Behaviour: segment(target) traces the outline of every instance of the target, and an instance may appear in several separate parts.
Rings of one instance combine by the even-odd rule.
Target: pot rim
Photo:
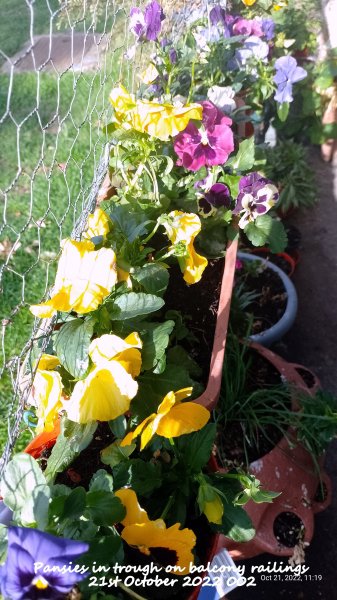
[[[298,307],[298,299],[296,289],[289,277],[276,265],[267,260],[253,254],[242,252],[238,252],[237,256],[241,260],[259,261],[276,273],[280,278],[287,294],[287,302],[285,310],[279,321],[261,333],[249,336],[249,340],[260,344],[267,347],[273,343],[280,340],[288,331],[292,326],[296,318]]]

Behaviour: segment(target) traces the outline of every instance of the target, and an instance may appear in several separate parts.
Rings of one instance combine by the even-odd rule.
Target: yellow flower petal
[[[93,214],[89,215],[87,223],[87,228],[82,237],[85,239],[90,239],[99,236],[103,236],[103,238],[109,233],[110,229],[110,221],[108,215],[100,208],[96,208]]]
[[[33,305],[30,309],[33,314],[42,318],[50,317],[57,311],[68,312],[72,310],[82,314],[95,310],[110,293],[117,281],[116,262],[115,254],[112,249],[102,248],[96,251],[93,243],[88,240],[77,242],[69,239],[62,242],[62,253],[60,258],[53,291],[53,295],[49,301],[38,305]]]
[[[256,0],[242,0],[242,2],[243,2],[245,6],[253,6],[251,5],[255,4]]]
[[[46,354],[42,354],[38,364],[38,369],[43,370],[53,370],[58,366],[60,365],[60,362],[57,356]]]
[[[138,349],[142,347],[142,343],[138,334],[135,332],[128,336],[125,340],[113,334],[106,334],[94,340],[90,345],[89,350],[89,354],[93,362],[98,365],[105,361],[115,360],[122,364],[128,373],[135,377],[139,375],[141,367],[141,354]]]
[[[191,433],[200,430],[208,421],[210,417],[210,412],[205,407],[193,402],[186,402],[173,406],[171,410],[165,415],[161,419],[157,427],[157,434],[167,438],[176,437],[185,434]]]
[[[44,370],[40,370],[38,369],[35,375],[31,395],[28,402],[36,407],[36,414],[38,418],[38,424],[36,430],[37,434],[43,431],[52,431],[59,412],[62,408],[62,404],[61,402],[63,385],[60,374],[54,371]]]
[[[113,89],[110,95],[110,101],[115,110],[116,119],[123,127],[128,126],[136,130],[160,139],[166,141],[171,137],[177,135],[180,131],[184,130],[191,119],[202,120],[202,106],[197,104],[192,104],[184,106],[178,106],[143,100],[135,100],[134,95],[129,94],[123,85]]]
[[[223,504],[221,499],[218,494],[214,493],[214,498],[210,501],[206,501],[204,505],[203,511],[207,518],[209,522],[217,524],[221,524],[224,510]]]
[[[149,66],[142,72],[140,76],[139,76],[141,81],[146,84],[151,84],[156,80],[159,75],[159,73],[157,69],[154,64],[149,64]]]
[[[138,390],[138,385],[127,371],[117,362],[113,360],[111,361],[106,361],[103,366],[98,366],[87,376],[85,380],[77,382],[70,399],[62,403],[70,420],[80,423],[87,423],[98,420],[101,421],[107,421],[112,420],[124,414],[129,408],[131,399],[134,398]]]
[[[132,281],[130,275],[131,274],[127,271],[125,271],[119,267],[117,267],[118,282],[124,282],[127,284],[127,288],[130,289],[132,289]]]
[[[149,521],[149,519],[146,511],[140,507],[137,497],[136,493],[132,489],[128,488],[122,488],[113,493],[120,499],[126,510],[126,514],[124,518],[120,523],[124,526],[144,523]]]
[[[130,445],[134,439],[140,435],[142,431],[146,426],[149,423],[156,417],[156,414],[152,414],[142,421],[136,428],[133,432],[129,432],[123,439],[120,445],[123,446],[121,447]]]
[[[121,446],[129,445],[138,435],[141,435],[141,449],[142,451],[156,433],[167,438],[180,436],[187,433],[191,433],[200,429],[207,423],[210,417],[209,411],[205,408],[193,402],[181,403],[181,400],[185,398],[191,394],[193,388],[185,388],[175,392],[169,392],[164,398],[157,410],[157,413],[154,413],[141,422],[134,431],[127,434],[121,443]]]
[[[186,575],[190,569],[190,565],[194,563],[194,558],[192,550],[196,542],[196,538],[194,532],[188,528],[180,529],[180,524],[177,523],[172,526],[167,528],[163,520],[159,519],[155,521],[149,521],[145,523],[126,526],[121,533],[121,537],[131,546],[137,547],[142,553],[156,557],[155,548],[167,549],[171,553],[167,555],[171,558],[174,551],[176,559],[171,562],[172,567],[173,565],[181,568],[174,572],[178,575]]]
[[[170,221],[166,221],[164,224],[167,236],[173,245],[183,242],[186,246],[187,257],[178,257],[178,261],[185,280],[188,284],[197,283],[201,278],[204,270],[208,263],[207,259],[196,252],[193,243],[195,238],[201,229],[201,225],[200,218],[196,215],[192,213],[186,213],[176,210],[168,214]]]

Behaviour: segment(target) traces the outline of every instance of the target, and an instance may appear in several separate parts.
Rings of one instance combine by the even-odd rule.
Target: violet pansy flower
[[[129,26],[130,31],[134,34],[138,41],[146,40],[151,41],[156,41],[161,30],[161,23],[165,16],[160,4],[156,0],[152,0],[145,8],[144,14],[141,9],[136,7],[131,8]]]
[[[1,593],[5,600],[62,600],[77,582],[83,579],[88,575],[87,568],[76,565],[76,560],[89,549],[88,544],[82,542],[59,538],[35,529],[18,527],[8,527],[8,550],[6,562],[0,569],[0,587]]]
[[[249,20],[239,17],[237,17],[232,25],[232,29],[233,35],[244,35],[262,37],[263,33],[262,25],[260,21],[256,19]]]
[[[219,24],[225,26],[227,25],[226,20],[226,10],[219,5],[215,5],[210,11],[209,16],[210,22],[212,26],[215,26]]]
[[[224,184],[220,183],[216,183],[198,200],[199,210],[201,214],[205,217],[207,217],[215,213],[219,208],[224,207],[230,208],[231,198],[230,191],[228,187]]]
[[[203,112],[202,123],[199,129],[194,123],[190,122],[185,129],[176,136],[174,143],[174,148],[179,158],[177,165],[182,166],[187,169],[193,171],[197,171],[204,166],[209,167],[224,164],[227,160],[229,155],[234,149],[234,142],[233,133],[230,127],[232,120],[223,114],[212,102],[205,101],[200,103],[203,108]]]
[[[281,104],[287,102],[292,102],[293,98],[292,93],[292,85],[297,82],[302,80],[308,75],[304,68],[298,66],[296,59],[291,56],[284,56],[277,59],[275,63],[276,73],[273,79],[277,86],[277,90],[274,97],[276,101]]]
[[[256,172],[250,174],[241,178],[239,182],[239,193],[236,206],[233,213],[240,214],[239,227],[243,229],[251,222],[255,222],[256,218],[265,214],[276,204],[279,198],[279,193],[275,185],[269,179],[265,178]]]
[[[274,38],[275,34],[275,22],[270,18],[265,18],[267,19],[262,19],[261,24],[263,35],[267,41],[271,41]]]
[[[246,66],[251,60],[258,59],[266,63],[269,52],[269,45],[258,37],[256,36],[249,36],[245,41],[242,47],[238,49],[236,49],[234,57],[229,62],[229,68],[235,70]]]

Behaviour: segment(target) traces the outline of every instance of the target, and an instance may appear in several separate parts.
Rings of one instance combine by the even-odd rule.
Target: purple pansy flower
[[[275,23],[273,19],[267,18],[266,19],[262,19],[261,26],[263,34],[263,35],[267,41],[271,41],[274,37],[275,33]]]
[[[261,37],[263,36],[262,23],[257,19],[248,20],[237,16],[232,26],[233,35],[244,35]]]
[[[134,34],[138,41],[141,41],[145,39],[152,41],[156,41],[161,30],[161,23],[165,16],[160,4],[156,0],[152,0],[145,8],[144,14],[140,8],[135,7],[131,8],[130,15],[129,29]]]
[[[88,544],[82,542],[59,538],[35,529],[18,527],[9,527],[8,534],[8,550],[6,562],[0,569],[0,585],[1,593],[6,600],[61,600],[72,588],[78,582],[87,576],[86,567],[77,567],[77,572],[61,572],[67,567],[74,571],[76,564],[76,560],[89,549]]]
[[[274,97],[276,101],[281,104],[285,102],[292,102],[293,98],[292,93],[292,85],[297,82],[303,79],[308,75],[304,68],[298,66],[296,59],[291,56],[284,56],[277,59],[275,63],[276,73],[273,79],[277,86],[277,90]]]
[[[12,519],[13,513],[13,511],[6,506],[3,501],[0,501],[0,524],[3,525],[8,526]]]
[[[234,142],[233,133],[230,127],[232,120],[223,114],[212,102],[205,101],[200,103],[203,107],[203,112],[202,123],[199,130],[195,124],[191,122],[187,125],[186,129],[178,134],[175,139],[174,148],[179,158],[176,164],[192,171],[197,171],[204,166],[210,167],[211,166],[224,164],[227,160],[229,155],[234,149]]]
[[[279,194],[277,188],[269,179],[265,178],[256,172],[250,174],[241,178],[239,182],[239,193],[236,206],[233,212],[235,214],[240,214],[239,227],[243,229],[251,222],[255,221],[256,218],[268,212],[277,202],[279,198]]]
[[[231,198],[230,191],[228,187],[224,184],[220,183],[215,183],[198,201],[200,211],[203,216],[207,217],[214,213],[218,209],[222,207],[230,208]]]
[[[226,10],[220,6],[216,4],[211,10],[209,14],[210,21],[211,25],[215,26],[219,24],[225,26],[227,25],[226,20]]]

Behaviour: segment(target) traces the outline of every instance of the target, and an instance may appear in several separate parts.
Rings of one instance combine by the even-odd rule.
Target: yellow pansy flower
[[[170,561],[170,565],[179,567],[175,574],[183,575],[189,572],[190,565],[194,563],[194,558],[192,550],[196,542],[196,537],[193,531],[189,529],[180,529],[180,522],[168,528],[162,519],[151,521],[148,516],[146,511],[140,507],[136,494],[132,489],[122,488],[114,493],[120,499],[126,510],[126,515],[121,523],[124,527],[121,536],[129,546],[137,547],[139,551],[149,556],[152,555],[158,562],[162,561],[156,557],[156,548],[161,548],[161,557],[163,549],[168,551],[168,557]]]
[[[141,422],[134,431],[127,434],[121,442],[121,446],[131,445],[133,439],[141,435],[141,451],[155,434],[168,438],[173,438],[200,430],[208,421],[210,417],[210,412],[205,408],[197,403],[191,402],[182,403],[181,401],[191,395],[192,391],[191,387],[180,390],[176,392],[171,391],[165,397],[159,406],[157,412],[152,414]]]
[[[255,4],[256,0],[242,0],[242,2],[243,2],[245,6],[249,6],[249,7]]]
[[[125,128],[132,128],[164,141],[184,130],[191,119],[202,120],[202,106],[197,104],[192,104],[177,106],[170,104],[161,104],[157,102],[145,100],[136,100],[134,94],[129,94],[122,85],[113,89],[109,98],[112,105],[115,110],[115,115],[118,122]]]
[[[122,415],[129,410],[131,400],[136,396],[138,389],[138,384],[133,378],[140,374],[141,362],[141,355],[138,348],[141,348],[141,341],[137,333],[132,333],[124,340],[114,335],[104,335],[92,342],[89,347],[89,354],[94,365],[88,376],[83,380],[77,382],[69,400],[64,400],[63,405],[70,420],[83,424],[95,421],[107,421],[112,420]]]
[[[159,73],[155,65],[151,64],[149,64],[149,66],[141,73],[140,78],[143,83],[147,84],[151,84],[158,78],[159,74]]]
[[[170,527],[166,527],[165,522],[161,519],[154,521],[149,521],[144,523],[128,525],[122,531],[121,536],[129,546],[137,547],[139,551],[148,556],[152,556],[156,561],[161,562],[163,550],[167,549],[169,564],[180,569],[173,572],[177,575],[185,575],[190,571],[190,567],[194,562],[194,558],[192,550],[196,542],[196,537],[193,531],[189,529],[180,529],[180,523],[177,523]],[[161,548],[160,556],[156,558],[156,549]]]
[[[61,242],[62,252],[59,262],[52,296],[50,300],[30,307],[31,312],[37,317],[46,318],[52,317],[58,311],[68,312],[72,310],[80,314],[88,313],[96,309],[109,294],[117,281],[116,258],[114,251],[105,247],[95,251],[95,246],[89,239],[80,242],[69,239]]]
[[[85,239],[90,239],[99,236],[105,237],[109,233],[110,229],[110,220],[107,214],[100,208],[96,208],[93,214],[90,214],[87,221],[87,227],[82,237]]]
[[[118,283],[119,282],[125,282],[126,284],[128,289],[132,289],[132,281],[129,272],[124,270],[117,266]]]
[[[121,500],[126,510],[126,514],[124,518],[120,523],[124,526],[149,522],[149,519],[146,511],[140,507],[137,497],[136,493],[130,488],[122,488],[113,493]]]
[[[43,354],[40,359],[35,374],[31,392],[28,403],[36,407],[36,414],[38,418],[38,422],[36,432],[40,434],[43,430],[48,431],[52,431],[59,412],[63,407],[61,402],[63,386],[60,374],[54,370],[60,363],[59,359],[54,355]]]
[[[196,214],[183,212],[176,210],[171,212],[168,216],[170,220],[163,222],[168,237],[173,245],[183,242],[186,246],[186,256],[178,257],[178,261],[185,280],[188,284],[196,283],[201,280],[202,274],[208,263],[207,259],[196,252],[194,248],[194,240],[201,229],[201,224],[200,219]]]

